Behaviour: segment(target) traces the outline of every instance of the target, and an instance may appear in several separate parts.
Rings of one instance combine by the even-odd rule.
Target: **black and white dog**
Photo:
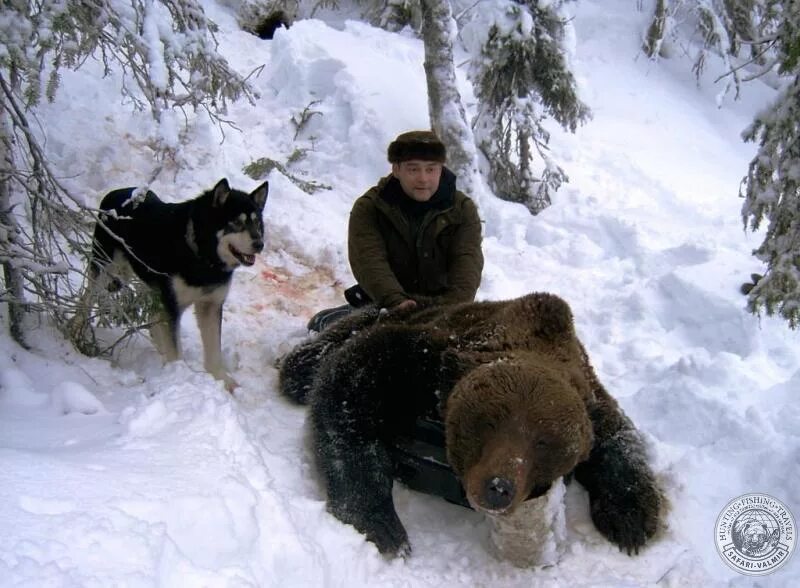
[[[268,195],[268,183],[264,182],[250,194],[230,188],[226,179],[222,179],[210,190],[191,200],[180,203],[164,203],[151,191],[134,188],[117,189],[107,194],[100,204],[100,220],[95,227],[89,271],[90,291],[102,282],[111,292],[122,286],[118,278],[129,268],[160,295],[164,316],[151,330],[155,345],[168,362],[180,357],[179,325],[182,312],[193,303],[204,349],[204,368],[215,377],[223,381],[229,391],[237,385],[224,366],[221,345],[222,308],[230,287],[233,271],[240,265],[251,266],[264,245],[263,211]]]

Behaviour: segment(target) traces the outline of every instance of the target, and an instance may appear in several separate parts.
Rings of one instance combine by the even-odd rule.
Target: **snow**
[[[184,361],[164,366],[149,340],[140,336],[118,349],[112,361],[82,357],[44,325],[32,334],[30,353],[0,336],[0,586],[58,587],[245,586],[750,586],[754,581],[727,568],[714,548],[714,520],[730,500],[749,491],[771,494],[800,516],[800,404],[800,339],[781,320],[750,316],[737,286],[763,267],[749,254],[761,237],[743,232],[737,186],[755,149],[738,135],[776,94],[758,81],[744,86],[741,101],[716,104],[718,65],[710,62],[701,85],[696,84],[688,56],[650,63],[638,48],[649,17],[624,0],[586,0],[575,5],[573,61],[583,100],[592,108],[595,118],[571,136],[553,126],[552,154],[571,177],[548,210],[533,218],[524,208],[482,194],[478,202],[485,225],[485,267],[480,299],[510,298],[530,291],[552,291],[571,303],[578,331],[602,380],[643,433],[670,504],[666,530],[637,557],[619,553],[591,525],[586,494],[576,482],[565,488],[563,534],[555,566],[519,569],[491,555],[490,523],[481,515],[396,485],[394,498],[414,549],[407,561],[386,561],[359,533],[327,514],[306,441],[305,411],[278,396],[275,360],[304,338],[304,324],[317,309],[342,303],[342,290],[353,283],[346,260],[346,219],[353,200],[388,171],[384,149],[403,130],[427,127],[422,45],[406,31],[395,35],[357,22],[301,21],[264,42],[239,30],[230,9],[207,1],[206,11],[219,25],[220,49],[239,73],[265,66],[253,79],[260,99],[232,104],[226,116],[242,130],[226,129],[224,139],[211,121],[199,114],[178,154],[182,167],[154,159],[155,122],[119,99],[119,71],[102,79],[100,66],[90,61],[77,73],[66,72],[54,103],[42,106],[40,120],[52,166],[68,189],[95,206],[109,189],[146,184],[165,200],[177,201],[197,195],[225,176],[235,188],[250,191],[259,183],[245,176],[241,168],[264,156],[284,163],[296,149],[308,150],[288,171],[333,187],[310,195],[273,170],[265,213],[267,246],[254,267],[237,269],[223,324],[224,359],[241,386],[232,397],[202,369],[202,346],[191,312],[183,320]],[[758,586],[800,586],[800,557],[796,556],[773,575],[759,578]],[[318,112],[298,133],[291,120],[313,101]],[[475,107],[468,87],[459,88],[469,111]]]

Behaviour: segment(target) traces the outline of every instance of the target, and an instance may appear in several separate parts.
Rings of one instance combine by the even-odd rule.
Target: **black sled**
[[[427,417],[421,417],[417,419],[412,437],[398,437],[394,445],[390,448],[395,466],[394,477],[413,490],[427,494],[438,496],[452,503],[471,509],[460,481],[453,471],[446,458],[444,422]]]

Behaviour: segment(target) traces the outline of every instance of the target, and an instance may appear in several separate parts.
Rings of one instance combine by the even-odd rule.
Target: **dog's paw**
[[[239,383],[226,371],[215,371],[213,372],[209,372],[215,379],[221,381],[226,389],[229,393],[233,393],[236,388],[240,387]]]
[[[234,378],[227,374],[226,374],[220,379],[223,381],[225,388],[229,393],[233,393],[234,390],[240,386],[239,384]]]

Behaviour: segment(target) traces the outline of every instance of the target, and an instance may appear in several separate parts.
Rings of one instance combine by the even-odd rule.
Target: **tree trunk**
[[[650,26],[645,39],[643,49],[649,58],[655,59],[659,56],[665,32],[667,15],[667,4],[668,0],[656,0],[655,12]]]
[[[12,140],[10,127],[5,109],[5,99],[0,93],[0,255],[3,255],[3,277],[5,287],[0,297],[7,302],[9,327],[10,336],[24,348],[28,348],[24,338],[24,327],[23,320],[25,311],[22,273],[14,265],[10,255],[7,259],[3,253],[11,253],[11,248],[17,231],[17,227],[12,210],[10,183],[11,172],[14,168],[13,163]]]
[[[475,194],[478,183],[477,155],[472,131],[467,122],[465,112],[457,86],[453,54],[453,41],[455,37],[456,27],[449,2],[445,0],[421,0],[422,10],[422,35],[424,44],[425,58],[424,66],[427,80],[429,112],[432,128],[445,144],[448,152],[448,167],[458,176],[460,188],[469,195]]]

